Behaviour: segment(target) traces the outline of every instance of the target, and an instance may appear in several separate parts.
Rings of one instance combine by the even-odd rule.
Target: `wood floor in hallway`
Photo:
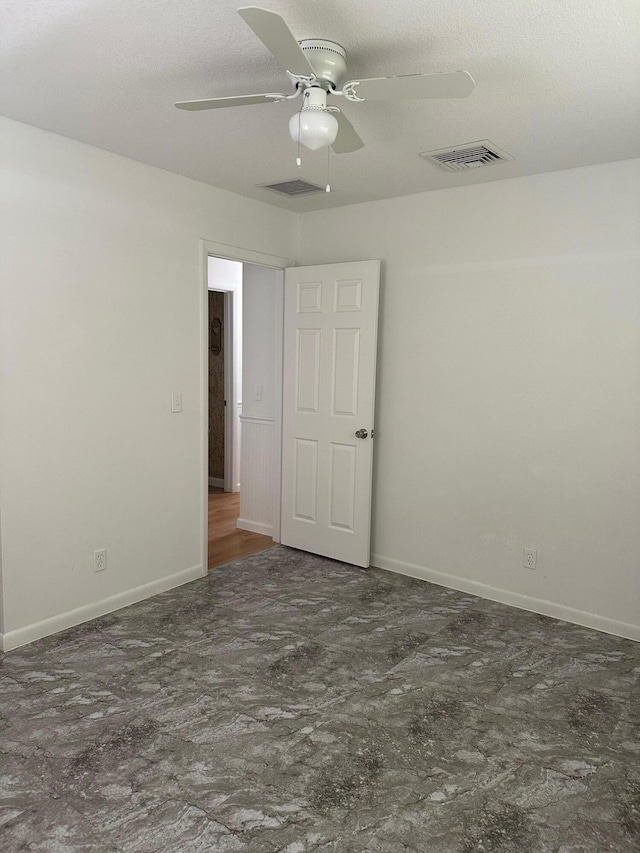
[[[239,516],[240,504],[240,493],[226,493],[219,489],[212,489],[209,495],[208,514],[208,568],[211,569],[250,555],[269,549],[275,545],[271,537],[247,531],[237,529],[236,525]]]

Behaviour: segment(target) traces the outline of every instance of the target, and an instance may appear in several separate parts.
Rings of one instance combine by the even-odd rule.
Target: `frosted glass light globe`
[[[324,110],[314,109],[303,109],[302,111],[293,115],[290,120],[289,125],[290,134],[293,141],[313,150],[332,145],[336,138],[338,131],[338,122],[333,114]]]

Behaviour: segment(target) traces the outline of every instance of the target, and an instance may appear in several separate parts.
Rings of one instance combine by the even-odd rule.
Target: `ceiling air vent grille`
[[[513,160],[511,156],[486,140],[481,141],[462,145],[452,148],[420,153],[421,157],[432,161],[442,168],[452,172],[456,172],[483,167],[499,162]]]
[[[320,192],[324,192],[324,189],[301,179],[294,179],[292,180],[279,182],[271,184],[261,185],[261,188],[267,189],[291,197],[295,197],[308,194]]]

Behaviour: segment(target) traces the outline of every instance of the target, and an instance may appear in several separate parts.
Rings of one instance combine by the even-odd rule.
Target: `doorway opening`
[[[208,435],[206,459],[207,469],[207,566],[211,569],[272,547],[279,538],[279,531],[274,524],[273,499],[274,456],[276,422],[279,418],[280,399],[278,395],[276,330],[280,335],[282,302],[280,292],[283,275],[278,269],[207,254],[207,353]]]
[[[208,544],[208,483],[205,475],[208,456],[208,288],[218,289],[209,268],[224,260],[239,262],[242,267],[242,394],[233,401],[241,403],[241,472],[240,511],[236,529],[260,534],[296,548],[365,567],[370,565],[374,399],[380,262],[376,260],[298,267],[289,259],[201,240],[201,384],[202,534],[204,567]],[[287,269],[286,301],[283,270]]]

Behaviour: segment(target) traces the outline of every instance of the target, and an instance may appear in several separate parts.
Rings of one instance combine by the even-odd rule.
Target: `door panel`
[[[329,523],[331,527],[354,533],[355,501],[356,448],[352,445],[340,444],[333,442],[330,446],[330,500]]]
[[[359,370],[359,351],[360,329],[334,329],[333,352],[332,391],[332,414],[353,417],[357,417],[357,405]]]
[[[299,521],[316,523],[317,487],[317,459],[318,441],[298,438],[295,440],[296,450],[294,475],[293,518]]]
[[[319,399],[320,357],[321,329],[296,329],[297,343],[296,362],[296,413],[318,413]]]
[[[379,261],[359,262],[287,269],[285,277],[283,419],[283,463],[281,541],[291,546],[362,566],[369,566],[372,461],[379,280]],[[358,430],[366,430],[366,438],[355,437]]]

